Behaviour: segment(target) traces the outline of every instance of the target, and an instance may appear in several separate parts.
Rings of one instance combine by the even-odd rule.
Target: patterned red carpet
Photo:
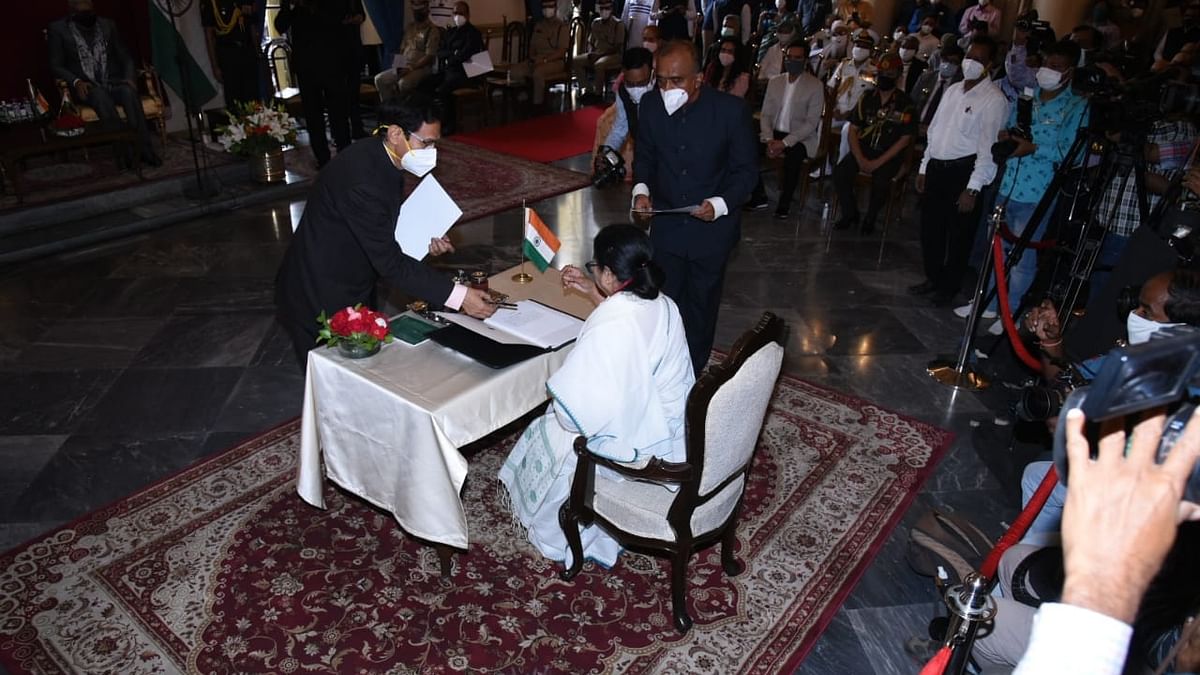
[[[577,110],[527,119],[501,126],[453,136],[454,140],[509,155],[537,162],[550,162],[593,151],[597,122],[607,106],[588,106]]]
[[[293,493],[297,424],[284,426],[0,557],[0,661],[14,673],[444,673],[786,673],[800,661],[896,523],[950,441],[950,433],[785,376],[780,383],[766,422],[739,531],[739,551],[747,571],[731,579],[721,572],[717,547],[699,553],[690,567],[690,608],[697,625],[682,639],[672,629],[665,560],[626,553],[611,572],[588,563],[573,584],[559,581],[556,566],[539,557],[512,527],[494,476],[513,438],[507,438],[473,456],[464,496],[474,540],[469,555],[458,556],[452,585],[442,582],[434,552],[405,539],[391,519],[356,499],[333,492],[326,512],[307,506]]]

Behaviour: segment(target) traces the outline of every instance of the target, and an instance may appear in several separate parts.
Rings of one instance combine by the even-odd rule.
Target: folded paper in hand
[[[404,253],[417,260],[422,260],[428,253],[431,238],[442,237],[459,218],[463,212],[432,175],[427,175],[410,195],[403,202],[396,222],[395,239]]]
[[[484,50],[470,57],[470,58],[462,64],[467,78],[472,78],[494,71],[494,66],[488,51]]]

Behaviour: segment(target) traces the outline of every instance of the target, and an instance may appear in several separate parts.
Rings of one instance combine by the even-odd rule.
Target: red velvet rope
[[[1001,238],[998,233],[993,240],[993,264],[995,271],[997,295],[999,301],[1000,317],[1014,351],[1022,362],[1032,369],[1041,370],[1041,362],[1028,351],[1019,336],[1011,312],[1004,269],[1004,258]]]
[[[935,655],[922,669],[919,675],[942,675],[949,662],[952,650],[948,647],[942,647]]]
[[[1058,482],[1055,466],[1052,464],[1028,503],[1019,515],[989,553],[980,568],[980,573],[990,579],[995,575],[1000,559],[1006,550],[1018,542],[1025,534],[1032,523],[1036,518]]]
[[[1027,245],[1029,249],[1039,250],[1051,248],[1057,244],[1057,240],[1052,239],[1035,242],[1030,241]],[[1014,234],[1008,227],[1007,223],[1001,222],[1001,233],[1006,241],[1011,244],[1015,244],[1019,240],[1019,236]]]

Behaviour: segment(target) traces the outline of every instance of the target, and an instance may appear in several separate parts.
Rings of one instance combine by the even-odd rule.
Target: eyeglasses
[[[594,275],[597,268],[600,267],[600,263],[594,260],[586,262],[584,266],[586,270],[590,275]]]
[[[439,139],[429,139],[423,138],[415,133],[410,132],[409,137],[416,140],[421,143],[423,148],[435,148],[437,143]]]

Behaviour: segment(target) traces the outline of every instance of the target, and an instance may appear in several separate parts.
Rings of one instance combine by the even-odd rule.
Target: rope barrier
[[[1029,352],[1018,334],[1014,320],[1011,314],[1007,286],[1007,281],[1004,275],[1004,258],[1001,238],[998,233],[993,239],[993,263],[996,279],[997,296],[999,303],[999,315],[1003,323],[1004,328],[1014,351],[1022,362],[1032,369],[1040,371],[1042,366],[1041,362]]]
[[[1042,250],[1051,248],[1057,245],[1057,239],[1050,239],[1036,242],[1031,241],[1027,243],[1027,248],[1035,250]],[[1016,244],[1020,236],[1015,234],[1008,228],[1007,223],[1001,222],[1001,232],[1005,240],[1010,244]]]

